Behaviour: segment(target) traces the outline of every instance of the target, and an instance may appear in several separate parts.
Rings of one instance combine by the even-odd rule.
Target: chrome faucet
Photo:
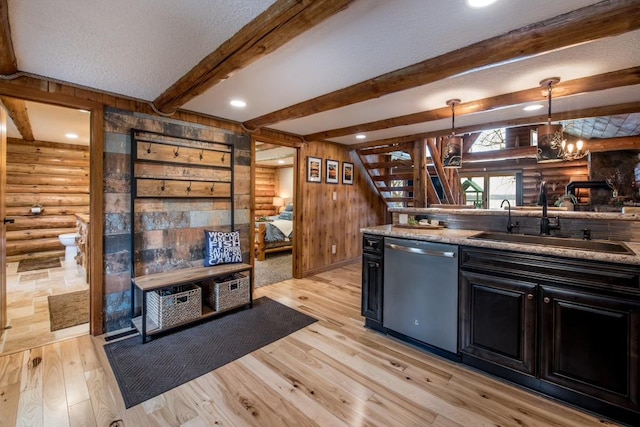
[[[517,224],[513,224],[511,218],[511,208],[510,203],[508,199],[503,199],[500,206],[502,209],[504,204],[506,201],[508,208],[508,216],[507,229],[507,233],[512,233],[513,229],[519,226],[518,222],[515,223]]]
[[[552,225],[551,221],[548,216],[547,201],[547,194],[546,181],[541,181],[540,186],[540,190],[538,200],[538,205],[542,205],[542,215],[540,225],[540,235],[549,235],[551,229],[560,229],[559,221],[559,217],[555,217]]]

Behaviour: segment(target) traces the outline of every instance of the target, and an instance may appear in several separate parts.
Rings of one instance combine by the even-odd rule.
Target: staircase
[[[462,192],[457,169],[443,169],[440,152],[441,141],[434,139],[428,139],[424,141],[380,144],[370,143],[355,149],[358,155],[380,195],[389,207],[424,207],[436,204],[462,204]],[[427,158],[427,145],[431,154]]]

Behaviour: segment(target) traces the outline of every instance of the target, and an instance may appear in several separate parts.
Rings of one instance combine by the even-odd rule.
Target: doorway
[[[254,259],[255,287],[265,286],[285,280],[293,278],[295,251],[295,202],[297,170],[297,149],[286,146],[256,141],[254,157],[255,161],[254,188]]]
[[[6,262],[4,267],[6,328],[0,340],[0,354],[7,354],[89,333],[90,291],[90,258],[89,254],[91,117],[90,111],[1,96],[0,100],[7,111],[7,158],[4,216],[12,222],[6,225]]]

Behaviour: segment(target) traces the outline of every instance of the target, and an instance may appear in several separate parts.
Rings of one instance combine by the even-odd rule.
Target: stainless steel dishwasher
[[[458,246],[445,244],[394,238],[385,238],[384,251],[384,277],[383,326],[408,337],[452,353],[457,353],[458,309]]]

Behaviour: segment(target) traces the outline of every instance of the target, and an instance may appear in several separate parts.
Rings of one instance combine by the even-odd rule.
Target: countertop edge
[[[640,265],[640,243],[630,242],[624,242],[636,255],[612,254],[608,253],[537,245],[472,239],[468,238],[481,232],[480,230],[443,229],[429,230],[398,228],[391,225],[380,225],[382,226],[366,227],[360,229],[361,233],[419,240],[441,243],[506,250],[544,255],[549,255],[567,258],[573,258],[632,265]]]

